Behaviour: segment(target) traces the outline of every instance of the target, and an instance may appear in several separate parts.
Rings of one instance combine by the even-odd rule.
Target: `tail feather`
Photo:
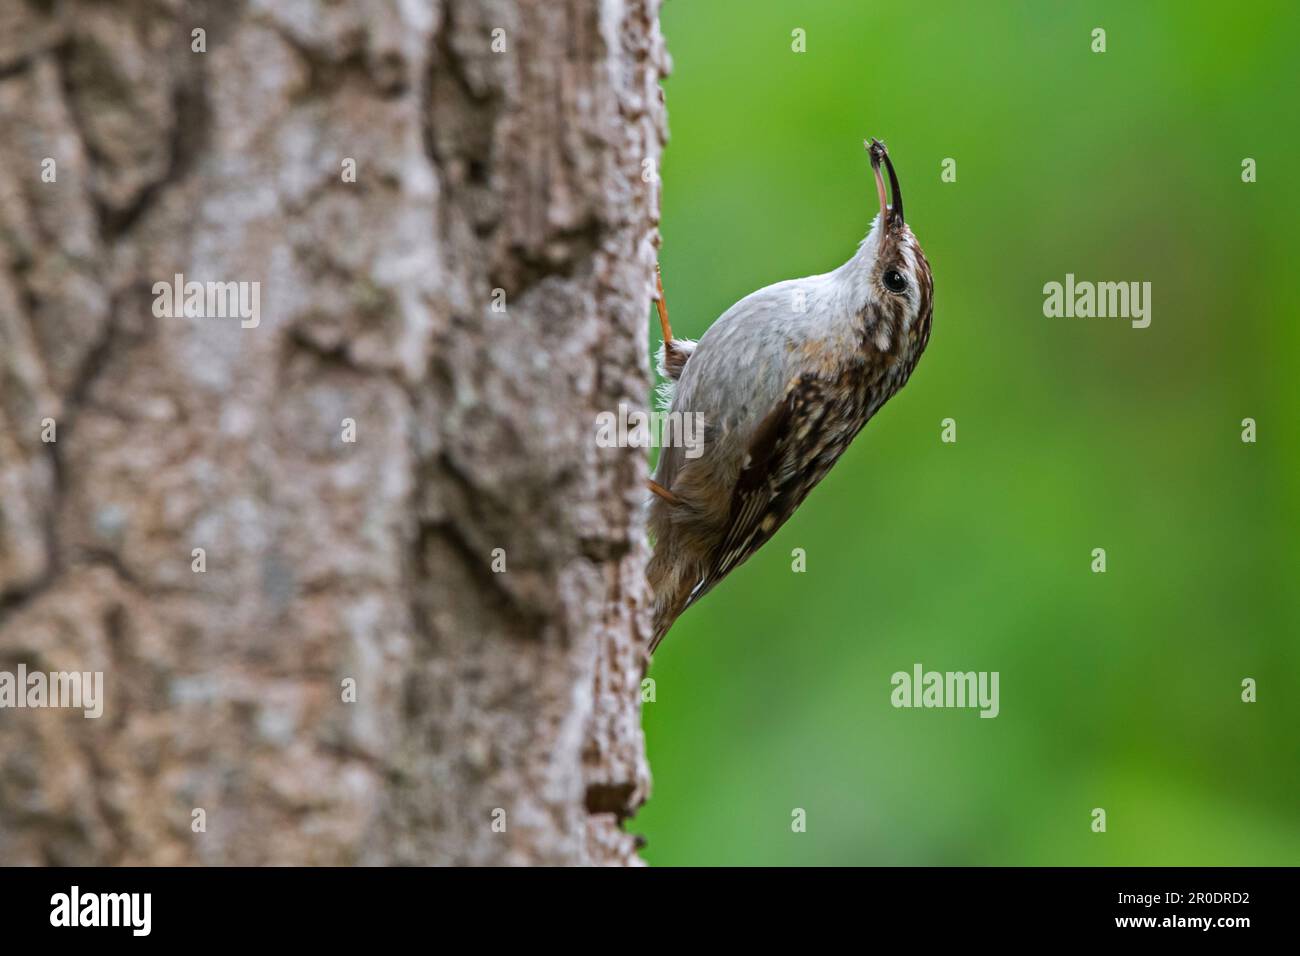
[[[653,654],[667,633],[685,608],[689,592],[681,599],[661,603],[657,601],[654,608],[653,631],[648,651]]]
[[[659,627],[660,614],[657,608],[655,619],[656,625],[650,648],[652,653],[676,619],[709,591],[717,582],[701,578],[694,586],[683,589],[679,594],[674,606],[664,612],[662,632]]]
[[[680,569],[674,568],[666,561],[656,561],[652,558],[648,573],[653,595],[652,636],[648,650],[653,654],[675,621],[692,602],[695,586],[694,580],[680,575]]]

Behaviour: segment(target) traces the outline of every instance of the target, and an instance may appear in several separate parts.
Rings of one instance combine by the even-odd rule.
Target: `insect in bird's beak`
[[[882,223],[887,232],[900,227],[904,224],[903,207],[900,186],[886,147],[881,141],[874,138],[864,144],[868,150],[878,193]],[[888,204],[885,187],[880,167],[882,160],[888,171],[893,202],[892,207]]]

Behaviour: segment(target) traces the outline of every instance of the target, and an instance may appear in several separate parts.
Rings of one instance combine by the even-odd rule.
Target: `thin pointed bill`
[[[873,138],[865,144],[868,150],[876,184],[882,221],[888,230],[900,228],[904,224],[903,205],[899,183],[886,147],[881,141]],[[884,181],[880,167],[882,161],[887,169],[893,201],[892,208],[888,203]]]

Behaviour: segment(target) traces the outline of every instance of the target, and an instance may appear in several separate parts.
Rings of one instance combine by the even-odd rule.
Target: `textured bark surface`
[[[646,635],[640,451],[595,447],[596,413],[644,403],[658,193],[641,175],[664,141],[658,0],[504,0],[59,3],[11,0],[0,5],[0,669],[103,670],[106,702],[101,720],[66,710],[0,710],[0,863],[635,863],[634,838],[619,825],[647,792],[638,693]],[[237,318],[156,318],[152,285],[179,273],[187,280],[261,282],[261,324],[242,329]],[[192,52],[192,29],[206,29],[206,53]],[[191,570],[192,548],[206,549],[206,572]],[[57,182],[41,182],[44,158],[56,160]],[[56,420],[57,441],[41,441],[44,418]],[[344,159],[356,160],[357,182],[342,181]],[[193,809],[206,811],[206,832],[192,832]],[[356,680],[356,703],[342,701],[344,679]],[[356,443],[341,439],[347,418],[356,420]],[[503,549],[506,573],[493,572],[493,549]]]

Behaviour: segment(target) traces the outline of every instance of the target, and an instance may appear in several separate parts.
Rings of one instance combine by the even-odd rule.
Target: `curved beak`
[[[877,139],[873,138],[864,144],[868,150],[878,193],[882,221],[888,231],[902,227],[904,221],[903,205],[899,183],[885,144]],[[893,199],[892,208],[887,202],[885,186],[880,168],[882,161],[887,169],[890,181],[890,188]]]

